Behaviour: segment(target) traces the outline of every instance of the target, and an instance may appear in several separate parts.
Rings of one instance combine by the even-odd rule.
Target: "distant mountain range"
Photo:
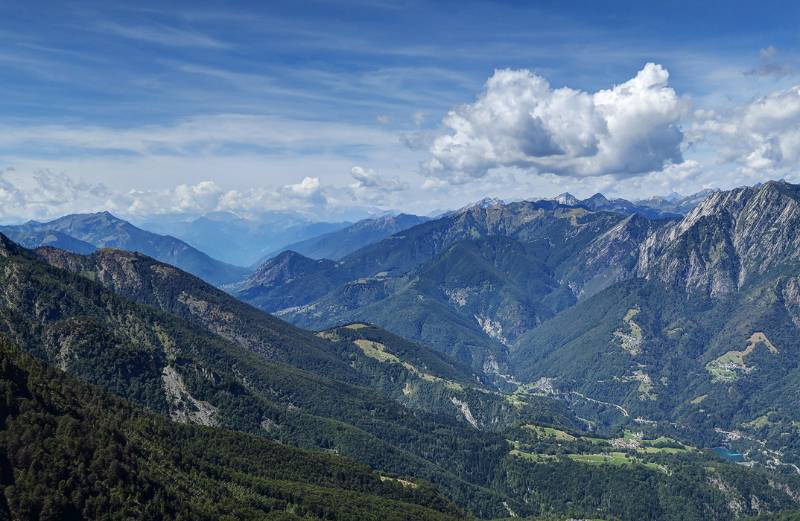
[[[526,201],[506,204],[496,199],[487,199],[413,227],[335,259],[311,260],[293,248],[263,263],[246,280],[234,287],[240,298],[305,327],[319,328],[350,320],[364,320],[392,328],[396,333],[428,343],[480,369],[485,364],[493,365],[507,343],[576,302],[630,277],[637,261],[635,250],[654,230],[682,217],[678,212],[692,207],[711,191],[684,197],[677,195],[636,203],[621,199],[609,200],[600,193],[582,201],[567,192],[551,200]],[[329,236],[342,242],[343,230]]]
[[[275,252],[262,259],[262,263],[284,251],[292,251],[314,259],[327,259],[338,260],[355,251],[370,244],[375,243],[389,236],[430,220],[430,218],[402,213],[397,215],[388,215],[382,217],[362,220],[347,227],[284,246]]]
[[[315,222],[302,215],[291,212],[267,212],[252,218],[243,218],[228,212],[215,212],[197,217],[189,217],[181,215],[155,216],[139,221],[140,227],[154,232],[177,237],[215,258],[238,266],[249,266],[260,263],[267,257],[289,244],[326,234],[350,226],[351,222]]]
[[[569,206],[580,206],[593,211],[611,211],[626,214],[637,213],[650,219],[659,219],[680,217],[690,211],[697,204],[715,190],[705,190],[688,196],[684,196],[676,193],[665,196],[659,196],[632,202],[621,198],[609,199],[602,194],[596,194],[586,199],[581,200],[567,192],[561,194],[552,199],[562,204]]]
[[[625,266],[634,261],[617,248],[617,243],[635,243],[662,221],[651,221],[638,215],[628,216],[612,211],[591,211],[582,206],[566,206],[552,200],[504,204],[484,202],[414,227],[352,253],[339,261],[312,261],[290,251],[263,264],[237,289],[240,298],[306,327],[321,328],[352,319],[381,324],[404,336],[425,342],[478,368],[493,364],[506,344],[518,335],[593,292],[598,292],[625,274]],[[602,260],[581,253],[586,248],[604,249],[613,254]]]
[[[219,285],[237,281],[248,274],[247,269],[224,263],[213,258],[182,241],[171,236],[161,235],[146,231],[106,212],[91,214],[74,214],[48,222],[31,221],[23,225],[9,226],[0,226],[0,231],[17,242],[27,247],[51,246],[82,254],[86,254],[100,248],[116,248],[140,252],[194,274],[214,284]]]

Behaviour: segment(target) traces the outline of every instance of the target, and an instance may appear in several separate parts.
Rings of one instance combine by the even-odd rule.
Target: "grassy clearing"
[[[744,424],[745,426],[750,428],[759,429],[768,425],[769,423],[768,417],[765,415],[763,415],[751,421]]]
[[[355,323],[345,326],[347,329],[354,330],[362,329],[368,327],[368,325],[363,323]]]
[[[551,462],[560,460],[558,455],[532,453],[523,451],[516,449],[514,449],[509,452],[511,456],[523,459],[529,461],[538,463],[543,462]]]
[[[550,427],[541,426],[533,424],[524,425],[525,428],[536,432],[539,437],[550,438],[561,441],[570,441],[568,442],[576,441],[578,438],[562,430]]]
[[[401,484],[403,487],[415,489],[418,488],[418,484],[407,480],[381,475],[380,480],[384,482],[389,481],[395,482]]]
[[[514,457],[520,458],[535,463],[542,463],[562,461],[564,459],[568,459],[575,462],[590,465],[603,465],[626,466],[640,465],[653,470],[667,473],[668,469],[662,465],[650,462],[644,462],[634,456],[621,452],[613,452],[590,454],[570,454],[562,456],[549,454],[532,453],[514,449],[509,454]]]
[[[383,344],[369,340],[363,339],[358,339],[353,342],[362,350],[365,355],[381,362],[402,364],[402,361],[395,355],[386,351]]]
[[[405,369],[419,378],[432,383],[440,383],[449,389],[459,391],[463,390],[463,386],[459,383],[444,379],[420,370],[413,365],[400,359],[399,357],[387,351],[386,346],[378,342],[364,339],[358,339],[353,342],[360,348],[364,355],[384,363],[392,363],[402,365]]]
[[[698,405],[704,401],[708,396],[707,394],[704,394],[692,399],[690,403],[694,405]]]

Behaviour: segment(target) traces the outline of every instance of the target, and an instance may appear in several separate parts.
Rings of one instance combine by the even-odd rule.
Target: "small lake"
[[[716,454],[724,459],[735,462],[739,463],[744,461],[744,456],[740,453],[736,452],[724,447],[716,447],[711,450]]]

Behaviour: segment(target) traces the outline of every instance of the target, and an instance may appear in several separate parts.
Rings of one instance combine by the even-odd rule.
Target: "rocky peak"
[[[609,206],[610,202],[605,196],[599,193],[597,193],[590,197],[580,202],[580,204],[594,211],[595,210],[603,209]]]
[[[800,187],[783,182],[769,182],[757,187],[747,187],[711,193],[680,221],[670,224],[648,237],[642,246],[637,270],[640,276],[657,279],[674,286],[682,286],[691,291],[718,297],[736,291],[752,277],[788,262],[800,261]]]

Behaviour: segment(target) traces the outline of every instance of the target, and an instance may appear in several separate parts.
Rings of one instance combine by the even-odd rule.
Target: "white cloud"
[[[678,122],[684,111],[684,104],[668,84],[669,74],[661,65],[648,63],[633,79],[607,90],[590,93],[565,87],[553,89],[545,79],[527,70],[498,70],[487,82],[484,90],[474,103],[451,110],[443,121],[445,132],[437,136],[429,148],[430,158],[422,168],[427,173],[456,182],[483,176],[492,169],[500,167],[516,167],[532,173],[547,173],[579,177],[608,175],[628,177],[661,170],[669,164],[683,162],[680,146],[683,138]]]
[[[330,206],[326,193],[337,191],[332,187],[322,187],[319,178],[307,177],[297,183],[274,187],[256,187],[243,190],[224,189],[212,181],[207,180],[192,184],[182,184],[169,188],[162,189],[115,191],[102,184],[91,184],[77,181],[66,175],[43,171],[30,174],[24,174],[13,169],[0,170],[0,219],[3,224],[20,222],[30,219],[47,220],[71,213],[97,212],[107,210],[127,217],[145,217],[151,215],[177,213],[191,215],[200,215],[215,211],[229,211],[244,216],[275,210],[307,211],[312,214],[328,211]]]
[[[408,186],[397,178],[381,177],[372,169],[365,168],[358,166],[354,166],[351,170],[351,175],[357,182],[350,186],[354,188],[361,189],[371,188],[388,191],[396,191],[404,189]]]
[[[128,26],[107,22],[97,25],[100,31],[130,39],[167,46],[204,48],[209,49],[220,49],[229,48],[227,44],[203,34],[162,25],[146,26]]]
[[[794,174],[800,162],[800,86],[795,86],[790,88],[772,93],[722,114],[712,111],[695,111],[695,120],[690,133],[694,141],[700,143],[705,142],[717,151],[718,164],[732,163],[738,166],[744,174],[771,177]]]
[[[284,186],[280,191],[282,194],[295,199],[306,200],[316,200],[322,196],[320,181],[318,177],[305,177],[298,183]]]

